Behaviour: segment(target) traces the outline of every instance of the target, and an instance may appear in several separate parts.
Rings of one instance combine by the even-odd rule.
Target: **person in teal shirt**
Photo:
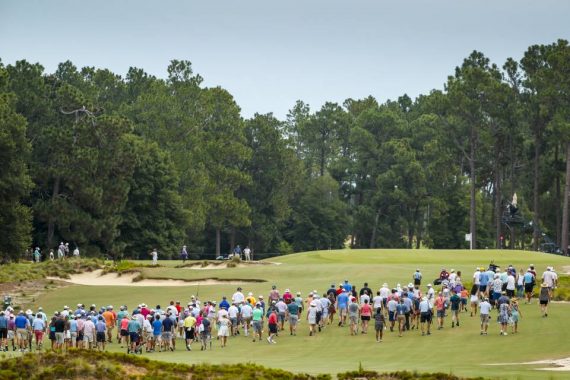
[[[253,341],[254,343],[255,341],[258,336],[260,343],[262,340],[263,316],[263,311],[260,303],[256,303],[254,310],[253,308],[252,317],[252,323],[254,332]]]
[[[289,323],[290,331],[290,335],[296,335],[296,328],[299,316],[299,307],[296,302],[292,302],[287,305],[287,312]]]

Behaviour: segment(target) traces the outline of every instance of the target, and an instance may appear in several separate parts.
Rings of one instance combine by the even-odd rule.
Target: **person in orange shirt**
[[[102,315],[105,320],[107,333],[107,339],[109,343],[112,343],[113,330],[115,326],[116,322],[116,316],[114,312],[113,313],[113,308],[112,306],[108,306],[105,311]]]

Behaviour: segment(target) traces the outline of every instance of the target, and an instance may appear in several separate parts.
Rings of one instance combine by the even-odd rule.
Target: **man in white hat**
[[[420,315],[420,324],[421,328],[422,336],[426,336],[426,326],[427,328],[427,335],[431,335],[431,330],[430,332],[432,317],[432,307],[427,297],[425,295],[421,301],[419,305]]]
[[[556,273],[552,270],[553,268],[549,266],[548,265],[545,272],[543,272],[542,277],[542,283],[546,284],[548,288],[549,296],[552,300],[553,293],[553,289],[557,286],[558,282],[558,277]]]

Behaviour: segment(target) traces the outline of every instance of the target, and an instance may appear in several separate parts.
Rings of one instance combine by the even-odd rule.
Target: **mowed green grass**
[[[538,366],[520,364],[488,366],[497,363],[518,363],[539,360],[570,357],[570,304],[560,303],[550,305],[549,318],[541,318],[536,299],[532,305],[522,305],[522,317],[517,335],[499,336],[497,323],[491,323],[489,336],[479,336],[479,319],[462,313],[461,327],[452,329],[448,318],[444,331],[434,331],[432,336],[423,337],[416,331],[410,331],[400,338],[394,333],[387,332],[383,343],[377,344],[371,331],[368,335],[350,336],[348,329],[330,326],[315,337],[309,337],[306,321],[300,324],[297,337],[281,334],[277,340],[279,344],[255,343],[243,336],[231,338],[227,348],[221,349],[215,340],[212,351],[205,352],[182,350],[165,353],[143,354],[148,357],[166,361],[190,363],[228,363],[251,362],[297,372],[320,373],[334,373],[357,369],[360,364],[366,369],[379,371],[410,370],[453,373],[462,376],[482,376],[491,378],[536,379],[570,379],[570,372],[537,371]],[[163,267],[142,269],[145,277],[189,279],[217,278],[226,279],[264,279],[264,283],[243,283],[244,292],[252,291],[256,295],[263,294],[266,298],[273,283],[282,291],[288,287],[294,292],[301,291],[304,297],[309,291],[318,290],[321,294],[333,283],[337,284],[346,278],[359,289],[366,280],[374,291],[386,282],[391,286],[409,283],[416,268],[421,268],[424,278],[422,289],[437,276],[443,267],[462,271],[464,281],[470,281],[476,266],[487,266],[491,260],[503,267],[512,264],[518,269],[527,267],[532,262],[539,273],[552,264],[560,274],[570,269],[570,258],[534,252],[481,250],[477,251],[429,250],[342,250],[301,253],[269,259],[279,265],[258,265],[238,268],[207,270],[173,268],[181,262],[159,262]],[[170,300],[188,301],[191,295],[198,295],[201,300],[221,300],[222,294],[231,297],[236,285],[216,285],[212,286],[159,287],[69,286],[43,295],[37,303],[49,311],[60,310],[65,305],[74,306],[78,303],[119,306],[126,303],[130,308],[143,301],[151,306],[158,304],[165,307]],[[116,351],[121,349],[114,344],[107,349]]]

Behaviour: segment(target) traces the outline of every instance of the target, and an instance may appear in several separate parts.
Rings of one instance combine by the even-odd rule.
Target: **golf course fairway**
[[[277,337],[277,344],[271,346],[265,341],[253,343],[250,337],[230,337],[227,347],[222,349],[214,338],[212,350],[201,352],[196,344],[192,353],[185,350],[181,339],[175,352],[142,354],[147,358],[170,362],[197,363],[241,363],[250,362],[295,372],[332,374],[362,368],[381,372],[400,370],[452,373],[459,376],[514,379],[569,379],[570,370],[539,370],[549,364],[520,364],[542,360],[570,358],[570,303],[550,303],[548,318],[541,318],[537,298],[529,306],[520,301],[522,318],[519,324],[519,333],[501,337],[494,310],[488,336],[479,335],[479,317],[470,317],[468,313],[460,313],[461,326],[451,329],[451,317],[446,318],[445,328],[439,331],[434,328],[431,336],[422,336],[417,330],[409,331],[399,338],[397,332],[386,331],[383,343],[376,343],[372,327],[366,335],[351,336],[347,327],[329,326],[315,336],[310,338],[304,312],[296,336],[290,336],[287,329]],[[463,283],[471,283],[475,267],[487,267],[491,261],[503,268],[511,264],[519,271],[534,263],[539,277],[547,266],[553,266],[561,278],[570,270],[570,258],[537,252],[497,250],[346,250],[299,253],[269,259],[266,264],[244,264],[234,268],[202,269],[195,267],[176,268],[181,261],[159,261],[159,267],[139,269],[143,278],[156,280],[151,286],[70,285],[47,292],[38,299],[35,306],[42,306],[48,315],[68,304],[73,310],[77,303],[102,305],[127,305],[129,311],[142,302],[152,307],[160,304],[164,309],[172,299],[186,304],[193,294],[201,300],[221,300],[224,295],[230,298],[240,283],[244,293],[267,296],[273,284],[282,292],[288,287],[294,294],[299,290],[304,298],[313,289],[323,294],[332,285],[347,280],[359,290],[366,281],[375,292],[386,281],[390,287],[412,283],[412,274],[418,267],[423,274],[421,290],[425,293],[427,283],[432,282],[443,268],[461,271]],[[160,279],[192,280],[194,285],[160,286]],[[200,285],[199,280],[222,280],[214,285]],[[126,351],[114,343],[106,347],[108,351]]]

